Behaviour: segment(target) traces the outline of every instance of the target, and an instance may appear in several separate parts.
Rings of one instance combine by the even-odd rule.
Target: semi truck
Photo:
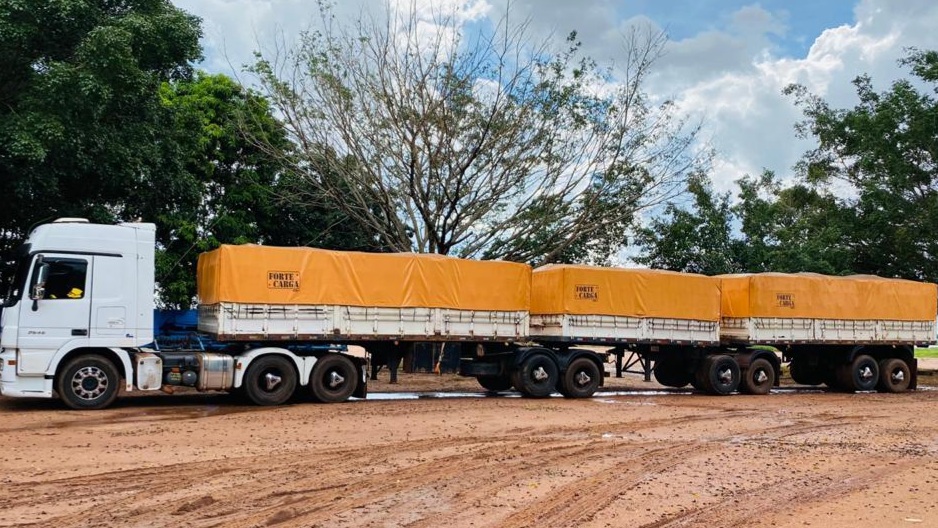
[[[785,362],[796,382],[839,389],[901,392],[916,388],[914,346],[934,344],[938,291],[934,284],[869,277],[830,277],[808,274],[765,274],[713,277],[656,270],[557,265],[538,268],[511,262],[465,260],[437,255],[381,254],[246,245],[222,247],[200,255],[198,266],[198,329],[214,341],[212,349],[161,349],[153,344],[155,225],[146,223],[95,224],[67,217],[35,228],[17,253],[16,269],[0,314],[0,394],[11,397],[59,398],[69,407],[82,410],[108,407],[121,392],[171,391],[176,387],[239,393],[257,405],[279,405],[301,392],[322,403],[367,397],[366,359],[349,354],[347,345],[359,345],[374,353],[395,353],[414,343],[439,343],[460,354],[459,371],[490,391],[515,390],[526,396],[590,397],[604,384],[606,358],[628,355],[665,386],[690,386],[719,396],[736,392],[764,394],[777,385]]]

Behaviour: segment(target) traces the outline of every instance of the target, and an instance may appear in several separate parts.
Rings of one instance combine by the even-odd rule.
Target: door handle
[[[74,336],[87,336],[88,334],[88,330],[86,329],[72,329],[71,331],[71,335]]]

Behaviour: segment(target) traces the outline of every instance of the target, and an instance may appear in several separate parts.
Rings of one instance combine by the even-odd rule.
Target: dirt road
[[[121,399],[114,409],[92,412],[65,411],[56,402],[0,400],[0,526],[226,526],[587,527],[779,527],[938,526],[938,397],[937,380],[924,379],[926,386],[914,394],[842,394],[782,389],[766,397],[713,397],[679,391],[647,391],[655,386],[630,378],[631,392],[607,394],[584,400],[481,397],[472,380],[405,375],[397,389],[471,389],[477,396],[360,401],[334,405],[298,404],[275,408],[242,407],[221,396],[154,396]],[[390,388],[380,381],[371,390]]]

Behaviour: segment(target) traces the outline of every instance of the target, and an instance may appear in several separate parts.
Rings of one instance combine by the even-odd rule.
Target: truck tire
[[[776,373],[774,367],[769,360],[763,358],[759,358],[752,361],[746,369],[741,372],[741,381],[739,387],[740,391],[746,394],[759,395],[764,395],[769,393],[771,389],[775,384],[776,378]]]
[[[818,369],[813,369],[808,365],[806,360],[801,360],[795,359],[790,362],[789,367],[789,374],[793,381],[798,384],[815,386],[824,383],[824,374]]]
[[[888,358],[879,362],[879,381],[877,385],[877,389],[882,392],[897,393],[907,392],[911,384],[911,370],[906,362],[897,358]]]
[[[249,366],[244,376],[242,383],[245,393],[249,400],[256,405],[265,406],[279,405],[286,402],[293,395],[297,382],[297,374],[291,362],[285,357],[273,355],[267,355],[256,359]]]
[[[557,385],[558,375],[558,368],[552,359],[545,354],[535,353],[524,360],[512,373],[512,385],[525,396],[537,398],[541,398],[549,396]]]
[[[879,372],[879,366],[875,359],[868,355],[861,354],[855,357],[852,362],[837,366],[836,372],[836,388],[848,392],[874,390],[880,379]]]
[[[599,387],[602,377],[602,373],[596,363],[585,357],[581,357],[574,360],[569,364],[560,381],[558,388],[562,395],[568,398],[587,398],[592,396]]]
[[[56,389],[63,402],[70,408],[80,410],[94,410],[106,408],[113,403],[117,396],[120,382],[120,377],[116,368],[110,360],[94,353],[73,358],[60,370],[56,382]]]
[[[671,361],[656,361],[653,370],[656,381],[660,384],[668,387],[681,388],[685,386],[693,381],[693,375],[685,370],[681,364]]]
[[[727,355],[713,355],[706,358],[701,364],[700,377],[699,381],[706,392],[715,395],[727,395],[737,390],[740,382],[741,375],[739,366],[735,359]]]
[[[337,403],[347,401],[354,391],[358,383],[357,370],[352,361],[343,356],[335,354],[328,354],[321,357],[313,367],[310,377],[310,391],[314,400],[323,403]]]
[[[476,378],[480,385],[481,386],[488,391],[493,392],[501,392],[510,390],[512,387],[512,382],[509,376],[477,376]]]

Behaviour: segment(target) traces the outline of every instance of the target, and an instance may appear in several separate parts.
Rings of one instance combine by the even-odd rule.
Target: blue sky
[[[561,38],[575,28],[587,54],[613,64],[621,53],[622,35],[632,25],[641,24],[666,31],[669,37],[665,55],[658,62],[646,88],[654,97],[674,99],[680,111],[703,121],[705,138],[718,154],[711,175],[718,190],[734,190],[734,180],[771,169],[784,179],[796,177],[792,168],[812,143],[796,138],[793,127],[803,116],[781,89],[791,83],[800,83],[838,108],[856,104],[851,80],[863,73],[872,75],[876,88],[885,88],[896,79],[908,74],[896,64],[906,48],[938,49],[938,1],[928,0],[626,0],[510,0],[512,16],[530,20],[530,30],[544,38]],[[173,0],[176,5],[203,18],[205,56],[204,69],[241,76],[240,65],[252,62],[252,50],[271,51],[275,34],[291,39],[316,17],[316,2],[305,0]],[[509,0],[388,0],[389,6],[456,6],[480,14],[472,23],[484,24],[500,17]],[[340,19],[385,6],[383,0],[336,0],[336,14]]]
[[[772,0],[756,2],[741,0],[704,0],[684,1],[635,0],[618,3],[617,11],[623,19],[643,15],[655,21],[667,30],[671,39],[680,40],[691,38],[705,31],[721,31],[732,24],[734,14],[746,7],[757,6],[778,16],[787,26],[782,34],[774,35],[772,39],[782,54],[793,57],[804,56],[817,36],[828,28],[852,23],[854,3],[849,1],[813,0]]]

